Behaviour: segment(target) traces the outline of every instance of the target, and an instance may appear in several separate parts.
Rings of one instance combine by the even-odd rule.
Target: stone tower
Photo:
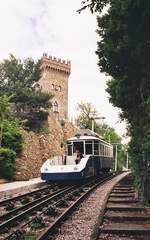
[[[55,57],[48,56],[45,52],[41,60],[41,78],[39,82],[40,86],[43,91],[52,93],[54,96],[52,100],[52,105],[53,105],[51,110],[52,114],[58,118],[60,120],[64,120],[68,118],[68,79],[70,74],[71,68],[71,62],[69,61],[61,60],[60,58],[58,59]]]

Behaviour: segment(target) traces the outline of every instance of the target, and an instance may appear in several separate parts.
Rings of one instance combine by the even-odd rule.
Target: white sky
[[[80,14],[75,11],[81,7],[81,0],[4,0],[6,1],[0,0],[1,11],[0,18],[0,30],[1,34],[0,39],[0,60],[7,58],[9,53],[13,53],[17,57],[23,58],[26,57],[40,58],[45,51],[50,55],[66,59],[70,59],[72,67],[71,74],[69,80],[69,114],[70,118],[76,116],[77,103],[84,102],[88,102],[92,103],[100,114],[102,116],[106,117],[106,121],[110,126],[114,127],[120,136],[125,133],[125,123],[119,123],[118,110],[109,103],[107,95],[105,91],[107,78],[104,74],[100,73],[97,64],[98,59],[95,52],[97,45],[98,36],[95,31],[97,27],[96,16],[91,15],[87,10]]]

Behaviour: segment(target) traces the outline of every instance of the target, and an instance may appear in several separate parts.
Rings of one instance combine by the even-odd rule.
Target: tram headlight
[[[78,168],[76,167],[74,167],[74,170],[78,170]]]

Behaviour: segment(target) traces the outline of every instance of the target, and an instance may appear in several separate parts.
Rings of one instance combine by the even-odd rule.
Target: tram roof
[[[112,145],[111,144],[104,141],[104,140],[97,137],[91,136],[79,136],[81,135],[77,136],[67,139],[67,141],[78,141],[82,140],[80,141],[85,140],[96,140],[104,143],[108,145]]]
[[[67,139],[67,141],[71,141],[80,140],[101,140],[99,138],[92,136],[77,136]]]

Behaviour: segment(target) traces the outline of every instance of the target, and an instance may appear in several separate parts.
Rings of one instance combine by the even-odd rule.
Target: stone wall
[[[71,123],[66,123],[62,126],[60,122],[54,117],[53,116],[49,116],[48,123],[49,134],[37,134],[33,132],[29,132],[23,131],[24,141],[24,148],[22,152],[18,158],[16,160],[16,172],[15,179],[18,180],[28,180],[28,179],[40,176],[40,168],[45,160],[55,155],[63,155],[65,150],[65,145],[61,148],[61,144],[65,142],[67,138],[74,136],[76,129]]]

